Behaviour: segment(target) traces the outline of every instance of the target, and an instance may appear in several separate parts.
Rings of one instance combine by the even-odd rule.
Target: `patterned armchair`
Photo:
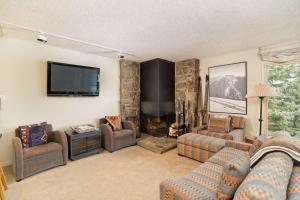
[[[194,132],[203,135],[220,138],[222,139],[231,140],[242,142],[244,142],[245,138],[245,130],[244,132],[245,124],[245,120],[243,117],[237,116],[210,116],[208,126],[198,127],[197,127],[192,131]]]

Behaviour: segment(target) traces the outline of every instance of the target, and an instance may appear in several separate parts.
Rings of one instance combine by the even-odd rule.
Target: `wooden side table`
[[[98,131],[93,131],[85,133],[79,134],[70,133],[66,133],[68,142],[68,153],[69,157],[71,160],[75,160],[86,157],[91,155],[98,154],[100,153],[101,145],[101,132],[97,130]]]
[[[6,178],[3,170],[2,166],[0,166],[0,180],[1,178],[0,183],[0,200],[5,200],[5,198],[4,191],[8,189],[7,184]]]

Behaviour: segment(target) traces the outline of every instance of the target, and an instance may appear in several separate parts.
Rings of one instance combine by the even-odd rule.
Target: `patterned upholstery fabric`
[[[243,129],[245,126],[245,121],[243,117],[239,116],[231,116],[231,128],[236,129]]]
[[[120,130],[122,129],[121,118],[120,116],[105,116],[105,118],[110,125],[112,126],[114,131]]]
[[[218,188],[218,199],[232,199],[236,190],[247,175],[249,173],[250,169],[250,159],[249,155],[245,156],[241,156],[232,160],[224,165],[221,178],[220,184]]]
[[[230,128],[230,117],[226,116],[210,116],[209,120],[208,131],[211,132],[228,133]]]
[[[29,128],[30,136],[29,146],[32,147],[40,145],[45,144],[47,143],[48,137],[46,130],[46,128],[47,124],[45,122],[44,124],[35,126]]]
[[[230,147],[240,150],[249,152],[247,151],[251,151],[250,150],[252,146],[252,144],[241,142],[234,141],[228,140],[227,140],[225,145],[226,147]]]
[[[258,151],[260,147],[263,143],[261,140],[257,139],[256,139],[251,146],[249,150],[250,157],[251,157]]]
[[[200,135],[195,133],[189,133],[183,135],[178,138],[177,143],[184,144],[188,146],[191,146],[200,149],[206,150],[212,152],[217,152],[225,146],[225,140],[213,137],[209,137],[204,135]]]
[[[213,137],[219,138],[227,140],[233,140],[233,136],[231,134],[225,133],[210,132],[207,130],[199,130],[198,133],[199,134],[208,136]]]
[[[287,199],[290,200],[299,200],[300,198],[300,166],[294,166],[293,169],[289,184],[287,192]]]
[[[217,193],[218,187],[220,183],[221,175],[223,167],[212,163],[206,162],[198,167],[198,168],[179,180],[173,179],[168,179],[164,181],[160,184],[160,199],[163,200],[205,200],[217,200]]]
[[[286,194],[287,188],[292,171],[293,165],[293,161],[287,154],[280,152],[274,152],[268,154],[254,167],[240,186],[236,192],[234,198],[235,200],[266,199],[271,199],[282,200],[286,199]]]
[[[23,148],[26,148],[35,146],[47,143],[48,137],[46,132],[47,126],[47,122],[41,122],[43,123],[29,125],[21,126],[19,126],[19,134],[18,136],[21,140]]]
[[[194,146],[184,145],[186,144],[177,143],[178,154],[201,162],[205,162],[216,153],[212,152],[205,150],[193,147]]]
[[[248,157],[248,153],[244,151],[239,150],[231,147],[225,147],[216,154],[210,158],[208,159],[208,163],[209,162],[223,166],[227,163],[235,159],[237,159],[241,157]]]

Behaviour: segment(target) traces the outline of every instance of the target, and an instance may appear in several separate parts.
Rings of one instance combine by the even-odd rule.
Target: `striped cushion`
[[[226,116],[210,116],[209,120],[208,131],[211,132],[227,133],[229,132],[230,124],[230,117]]]
[[[252,144],[242,142],[227,140],[225,146],[227,147],[231,147],[239,150],[246,151],[248,152],[248,150],[249,152],[252,146]]]
[[[274,152],[266,155],[250,172],[246,178],[237,190],[234,197],[235,200],[265,199],[271,199],[282,200],[286,199],[286,194],[287,188],[292,171],[293,167],[293,162],[291,158],[287,154],[280,152]]]
[[[193,146],[186,145],[184,144],[179,143],[177,144],[178,154],[201,162],[205,162],[216,153],[205,150],[193,147]]]
[[[250,158],[248,154],[247,156],[245,156],[239,157],[225,164],[223,168],[222,175],[219,188],[218,189],[218,199],[232,199],[236,190],[247,175],[249,173],[250,169]]]
[[[233,140],[233,136],[230,134],[224,133],[210,132],[207,130],[201,130],[197,132],[199,133],[198,134],[204,135],[212,137],[215,137],[227,140]]]
[[[225,146],[225,140],[213,137],[209,137],[207,136],[194,133],[188,133],[178,137],[177,142],[178,143],[183,144],[197,148],[205,150],[212,152],[217,152]]]
[[[234,129],[243,129],[245,126],[245,121],[243,117],[237,116],[231,116],[231,127]]]
[[[251,146],[249,150],[250,157],[251,157],[258,151],[260,147],[263,143],[261,140],[257,139],[256,139]]]
[[[239,150],[231,147],[225,147],[213,156],[212,157],[208,159],[208,162],[214,163],[220,165],[220,166],[224,166],[227,163],[237,158],[242,157],[247,157],[248,155],[248,153],[244,151]]]
[[[163,200],[205,200],[217,200],[217,193],[218,187],[220,183],[221,175],[223,167],[212,163],[205,163],[200,165],[197,169],[191,172],[183,178],[177,180],[175,179],[168,179],[164,181],[160,184],[160,199]]]
[[[290,200],[299,200],[300,198],[300,166],[294,166],[293,169],[289,184],[287,192],[287,199]]]

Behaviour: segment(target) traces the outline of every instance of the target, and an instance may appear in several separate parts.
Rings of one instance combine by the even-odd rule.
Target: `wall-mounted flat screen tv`
[[[99,96],[100,69],[98,68],[83,66],[62,63],[47,61],[47,95],[50,96]]]

